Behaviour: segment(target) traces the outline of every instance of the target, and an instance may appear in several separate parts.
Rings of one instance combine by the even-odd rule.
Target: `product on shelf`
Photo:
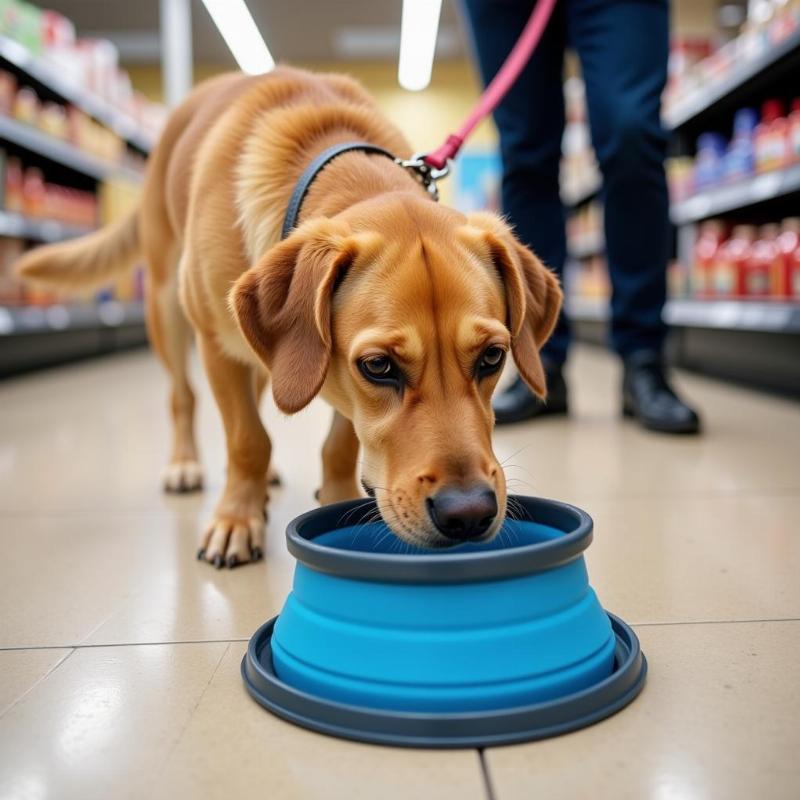
[[[589,243],[594,244],[602,240],[603,230],[603,215],[602,204],[596,201],[592,201],[583,205],[567,218],[567,238],[572,248],[581,251],[599,249],[594,247],[589,247]],[[592,252],[587,254],[596,254]]]
[[[764,172],[779,168],[790,162],[788,133],[789,127],[788,121],[784,115],[784,107],[782,101],[778,99],[770,99],[765,102],[762,107],[761,121],[756,128],[754,135],[754,146],[755,166],[756,172]]]
[[[792,101],[791,108],[791,112],[788,118],[788,157],[791,161],[800,162],[800,98],[797,98]]]
[[[754,108],[741,108],[734,114],[733,135],[729,143],[719,132],[706,132],[699,135],[696,142],[696,157],[682,156],[667,160],[667,172],[671,197],[675,201],[686,199],[690,195],[722,184],[748,178],[756,174],[783,168],[800,162],[800,98],[792,100],[790,116],[784,116],[784,103],[779,99],[770,99],[763,104],[760,121]]]
[[[750,258],[754,241],[756,237],[756,229],[754,225],[737,225],[732,230],[731,237],[720,246],[711,271],[711,295],[718,297],[740,297],[744,295],[744,282],[745,268]]]
[[[742,285],[744,296],[749,297],[759,297],[763,298],[780,295],[780,276],[781,268],[777,238],[780,232],[780,226],[776,224],[762,225],[758,232],[758,237],[752,246],[750,257],[743,267]]]
[[[166,110],[162,105],[151,102],[139,93],[133,91],[129,75],[118,66],[118,52],[115,44],[103,39],[77,39],[75,28],[71,21],[57,12],[41,10],[22,0],[0,0],[0,36],[5,36],[22,44],[64,83],[79,91],[86,91],[130,117],[143,130],[146,138],[154,139],[166,119]]]
[[[738,35],[725,42],[725,35],[710,36],[695,40],[677,37],[672,43],[670,57],[670,81],[665,97],[665,107],[668,113],[672,107],[680,104],[687,96],[723,80],[734,70],[742,65],[754,60],[792,35],[800,26],[800,0],[751,0],[747,5],[747,17],[741,26]],[[713,50],[715,41],[721,45]]]
[[[734,180],[746,177],[753,174],[755,167],[755,146],[754,137],[758,122],[756,110],[749,108],[738,109],[734,116],[733,129],[733,136],[725,154],[724,177],[729,180]]]
[[[700,233],[694,247],[694,261],[689,289],[694,296],[702,298],[713,294],[713,274],[719,250],[725,237],[725,227],[720,220],[711,220],[701,224]]]
[[[699,190],[718,183],[725,177],[725,158],[727,143],[723,135],[715,133],[704,133],[697,138],[697,153],[695,161],[694,178],[694,188]]]
[[[35,167],[25,169],[18,158],[13,157],[8,159],[5,168],[5,177],[2,209],[8,212],[22,214],[30,218],[57,221],[88,228],[97,226],[98,208],[97,199],[93,193],[74,189],[47,182],[41,170]]]
[[[783,221],[777,241],[780,263],[780,294],[785,297],[800,300],[800,218],[790,218]]]
[[[760,226],[736,224],[728,235],[729,227],[721,220],[708,220],[701,225],[693,250],[687,295],[700,299],[727,298],[745,299],[800,300],[800,218],[788,218],[780,224],[773,223]]]
[[[25,250],[25,242],[19,239],[7,237],[0,237],[0,305],[20,305],[23,301],[23,291],[20,283],[13,274],[13,266]]]

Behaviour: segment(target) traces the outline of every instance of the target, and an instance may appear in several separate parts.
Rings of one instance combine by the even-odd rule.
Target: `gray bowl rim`
[[[353,500],[327,505],[302,514],[288,524],[286,536],[288,550],[299,562],[315,571],[343,578],[388,583],[448,583],[481,582],[523,576],[552,569],[578,559],[593,540],[593,521],[585,511],[567,503],[543,498],[512,495],[532,521],[563,531],[563,535],[540,543],[509,547],[499,550],[469,553],[447,552],[428,555],[394,554],[342,550],[315,543],[314,538],[339,528],[351,526],[371,517],[378,508],[372,499]]]

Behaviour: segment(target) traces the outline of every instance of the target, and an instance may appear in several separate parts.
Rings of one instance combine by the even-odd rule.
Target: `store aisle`
[[[596,537],[587,557],[593,584],[604,605],[635,625],[651,665],[646,691],[628,710],[592,728],[546,742],[485,751],[408,751],[347,743],[299,730],[269,715],[249,699],[240,683],[239,664],[247,638],[260,623],[278,611],[290,584],[292,563],[281,538],[287,520],[311,506],[319,472],[318,452],[330,411],[320,404],[289,420],[264,404],[284,487],[273,494],[265,562],[233,571],[217,571],[195,561],[196,538],[222,483],[223,449],[220,425],[205,387],[201,393],[200,438],[208,488],[204,496],[166,497],[158,488],[167,449],[166,381],[150,354],[138,353],[46,372],[0,385],[0,608],[0,798],[237,797],[257,791],[275,798],[481,798],[550,797],[797,797],[800,701],[790,679],[800,661],[800,405],[684,375],[680,384],[705,412],[709,431],[703,438],[661,438],[617,419],[616,364],[597,350],[580,349],[570,367],[575,399],[575,417],[497,431],[497,451],[507,462],[513,490],[556,497],[581,505],[596,519]]]

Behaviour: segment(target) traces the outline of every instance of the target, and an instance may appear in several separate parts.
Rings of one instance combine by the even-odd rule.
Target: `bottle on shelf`
[[[784,107],[782,101],[778,99],[771,99],[764,102],[762,109],[762,118],[755,130],[754,138],[755,166],[757,172],[765,172],[784,166],[787,162],[788,121],[784,115]]]
[[[800,98],[796,98],[792,101],[791,110],[788,119],[788,159],[792,162],[796,162],[800,161]]]
[[[700,232],[694,248],[694,260],[691,273],[691,293],[696,297],[700,298],[709,296],[713,294],[713,272],[719,250],[724,239],[725,231],[723,223],[719,220],[710,220],[703,223],[700,228]]]
[[[782,297],[795,300],[800,300],[800,217],[786,218],[782,223],[780,236],[776,239],[779,253],[780,273],[780,284],[779,293]]]
[[[780,255],[776,239],[780,232],[780,226],[776,224],[764,224],[759,230],[758,238],[753,244],[749,259],[743,264],[743,286],[745,297],[777,297],[780,293]]]
[[[734,117],[733,130],[733,135],[725,156],[725,177],[730,180],[734,180],[750,176],[754,172],[755,166],[754,145],[753,140],[758,121],[757,112],[751,108],[742,108],[737,111]]]
[[[745,295],[744,279],[746,268],[751,256],[752,247],[756,237],[756,229],[754,225],[738,225],[733,228],[731,237],[720,247],[713,269],[712,288],[715,297],[739,297]]]

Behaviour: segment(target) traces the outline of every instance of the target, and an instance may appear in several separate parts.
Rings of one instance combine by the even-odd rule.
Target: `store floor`
[[[446,799],[496,798],[797,798],[800,791],[800,529],[800,406],[699,378],[681,375],[681,386],[705,411],[708,433],[700,438],[663,438],[617,419],[617,364],[597,350],[581,350],[572,361],[575,416],[497,431],[497,447],[518,492],[552,496],[582,505],[595,517],[596,537],[587,557],[592,581],[604,605],[635,625],[651,667],[645,692],[627,710],[589,729],[552,740],[479,752],[403,750],[347,743],[295,728],[264,711],[245,694],[238,670],[247,639],[259,624],[277,612],[290,584],[292,561],[282,542],[285,523],[311,505],[319,471],[318,449],[330,411],[318,404],[294,419],[283,419],[267,402],[265,412],[286,487],[273,494],[265,562],[222,572],[195,561],[196,536],[219,490],[224,465],[221,428],[206,390],[201,391],[200,430],[209,488],[205,495],[167,498],[158,489],[168,442],[164,375],[146,352],[46,372],[0,385],[0,798],[293,798]]]

